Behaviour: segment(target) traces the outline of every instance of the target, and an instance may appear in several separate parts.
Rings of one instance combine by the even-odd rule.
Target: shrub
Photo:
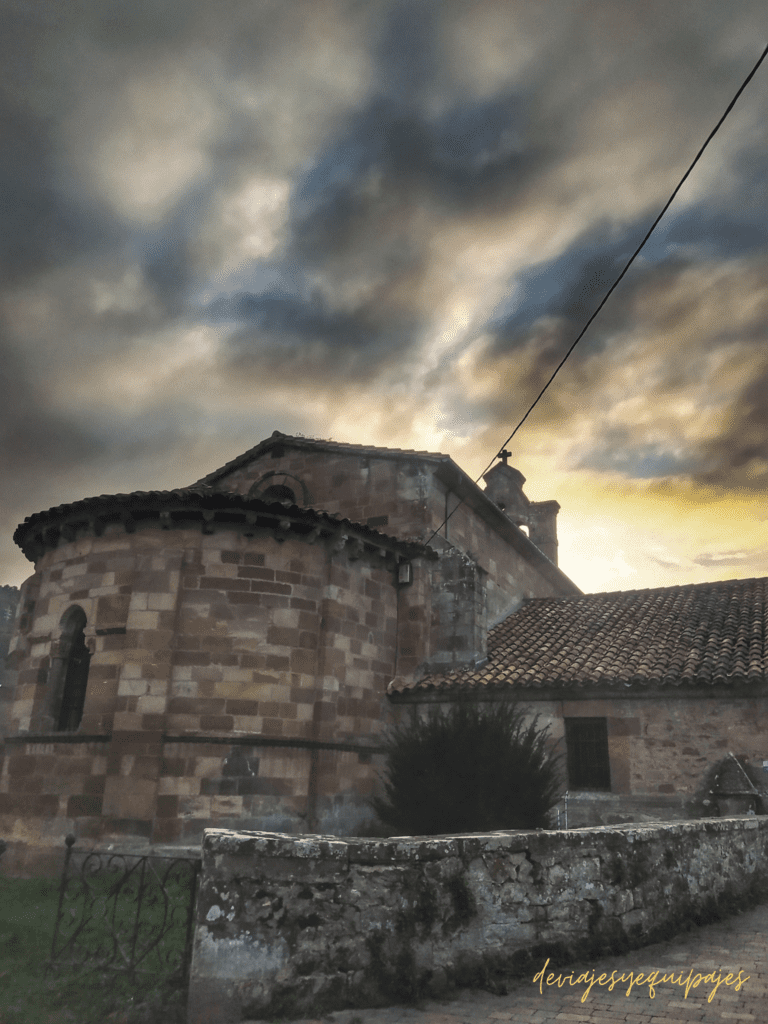
[[[384,737],[388,760],[383,782],[386,799],[374,798],[370,803],[391,834],[429,835],[545,827],[547,813],[560,796],[559,756],[548,748],[549,729],[538,727],[538,715],[527,725],[525,712],[512,703],[498,703],[484,707],[476,703],[456,702],[446,711],[434,707],[422,718],[414,708],[409,721],[392,727]]]

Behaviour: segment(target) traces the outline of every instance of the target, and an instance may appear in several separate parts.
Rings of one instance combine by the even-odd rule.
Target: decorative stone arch
[[[61,632],[58,640],[52,647],[51,668],[50,672],[49,727],[58,732],[74,732],[79,728],[83,713],[93,640],[85,636],[87,617],[85,611],[78,605],[73,605],[64,612],[59,623]]]
[[[298,505],[311,506],[313,502],[312,496],[303,481],[293,475],[278,470],[266,472],[248,491],[248,498],[257,498],[268,501],[285,502]]]

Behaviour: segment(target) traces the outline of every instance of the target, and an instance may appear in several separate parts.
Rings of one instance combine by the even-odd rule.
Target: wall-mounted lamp
[[[413,580],[412,573],[412,564],[409,562],[401,562],[398,566],[398,583],[402,585],[410,584]]]

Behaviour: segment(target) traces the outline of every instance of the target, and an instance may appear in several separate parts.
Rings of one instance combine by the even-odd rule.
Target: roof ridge
[[[627,597],[641,594],[654,594],[662,591],[671,593],[695,589],[702,589],[728,586],[736,584],[761,583],[767,581],[768,577],[750,577],[746,578],[733,578],[726,580],[722,580],[674,584],[663,587],[634,588],[630,590],[622,590],[589,592],[573,595],[557,595],[537,597],[523,597],[523,605],[536,602],[575,601],[580,601],[587,598]]]
[[[390,448],[385,446],[365,445],[328,439],[309,438],[301,435],[288,435],[276,430],[271,435],[250,449],[201,478],[199,483],[217,479],[244,464],[273,445],[283,442],[290,442],[308,447],[338,449],[360,453],[368,451],[395,456],[413,456],[438,460],[450,459],[450,457],[442,453],[411,449]]]

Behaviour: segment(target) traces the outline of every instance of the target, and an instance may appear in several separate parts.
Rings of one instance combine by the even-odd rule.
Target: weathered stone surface
[[[60,859],[64,835],[72,831],[80,838],[102,839],[136,821],[135,835],[150,835],[154,842],[199,839],[205,826],[261,827],[302,832],[309,828],[351,832],[373,817],[365,799],[376,785],[382,755],[342,749],[363,739],[362,751],[374,746],[386,715],[385,687],[394,673],[398,591],[392,562],[375,550],[355,551],[353,572],[348,547],[336,550],[328,537],[309,544],[301,533],[289,533],[278,543],[270,530],[247,535],[232,527],[201,535],[200,530],[141,528],[127,537],[104,532],[85,549],[78,539],[45,552],[23,594],[30,612],[16,630],[14,656],[19,683],[1,697],[6,746],[0,736],[0,833],[12,845],[6,863],[27,873],[25,847],[55,845],[54,860]],[[90,665],[82,722],[76,734],[61,737],[55,732],[57,694],[50,680],[59,652],[62,616],[75,604],[84,610]],[[22,735],[48,737],[49,759],[30,757]],[[282,748],[258,743],[261,738],[286,741]],[[245,592],[255,601],[247,606],[234,600]],[[211,734],[211,744],[183,742]],[[316,743],[343,747],[312,752]],[[250,578],[256,570],[272,579]]]
[[[549,955],[588,955],[650,942],[744,899],[767,883],[768,818],[740,818],[554,832],[517,832],[437,838],[353,839],[207,830],[204,837],[202,886],[198,902],[189,1007],[189,1024],[225,1024],[247,1018],[308,1016],[346,1007],[379,1005],[447,991],[450,984],[487,985],[513,972],[546,945]]]
[[[168,843],[199,840],[205,827],[351,834],[380,832],[367,800],[381,789],[381,729],[407,711],[386,698],[390,681],[412,679],[428,665],[444,670],[474,663],[483,655],[488,626],[512,612],[525,598],[573,595],[577,590],[542,553],[555,534],[538,551],[513,523],[527,522],[534,539],[554,527],[555,502],[529,503],[520,490],[523,476],[503,464],[490,471],[496,485],[485,495],[451,461],[439,456],[318,443],[279,435],[212,477],[227,512],[277,483],[293,493],[299,505],[322,507],[364,525],[335,524],[306,507],[268,525],[247,518],[177,518],[176,498],[143,495],[140,502],[171,502],[159,518],[98,519],[89,512],[59,531],[53,509],[34,541],[35,571],[18,593],[0,587],[0,612],[19,597],[10,657],[0,693],[0,834],[10,844],[4,865],[27,872],[27,851],[39,846],[45,862],[59,860],[65,834],[97,842],[115,834]],[[612,792],[570,792],[568,823],[583,825],[696,817],[717,812],[709,797],[693,804],[708,771],[729,749],[757,766],[764,755],[765,699],[727,693],[641,695],[631,688],[603,698],[570,692],[552,699],[524,689],[555,742],[564,739],[564,717],[605,717]],[[75,607],[82,611],[89,666],[82,720],[77,730],[62,736],[57,727],[66,675],[63,624]],[[355,846],[360,865],[428,861],[436,855],[426,839],[419,846]],[[507,839],[476,836],[453,841],[463,861],[483,856]],[[581,893],[590,899],[592,879],[583,877]],[[402,558],[410,581],[400,583]],[[431,553],[413,539],[430,540]]]

